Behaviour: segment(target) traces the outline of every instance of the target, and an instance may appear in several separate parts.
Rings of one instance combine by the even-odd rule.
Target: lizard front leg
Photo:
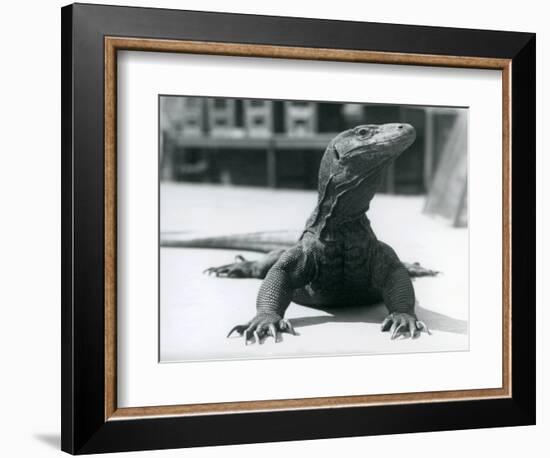
[[[371,268],[374,273],[373,280],[374,286],[381,291],[383,299],[389,313],[382,323],[381,328],[382,332],[390,331],[391,339],[394,339],[400,335],[406,336],[407,334],[412,338],[417,337],[422,331],[430,333],[426,325],[418,319],[415,313],[415,294],[411,278],[407,269],[401,262],[393,249],[388,245],[380,241],[373,255]]]
[[[312,274],[311,262],[302,246],[298,245],[294,248],[285,252],[269,271],[263,281],[258,294],[256,306],[256,315],[248,323],[234,326],[229,333],[228,337],[235,331],[244,336],[245,345],[253,338],[259,343],[264,335],[270,335],[279,343],[279,332],[285,332],[297,335],[289,320],[284,319],[284,315],[290,303],[294,290],[304,285],[310,281]]]
[[[382,323],[381,328],[383,332],[390,331],[392,341],[399,335],[408,332],[411,338],[415,338],[423,331],[430,333],[429,329],[423,322],[418,320],[414,311],[415,301],[414,289],[411,280],[407,271],[404,267],[400,266],[392,271],[386,279],[382,294],[386,305],[390,313]]]

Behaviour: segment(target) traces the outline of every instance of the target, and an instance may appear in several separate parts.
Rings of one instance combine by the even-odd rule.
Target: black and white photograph
[[[550,435],[549,340],[544,328],[550,305],[550,242],[550,197],[548,148],[550,31],[544,2],[529,0],[499,4],[467,0],[443,5],[433,0],[381,2],[321,2],[232,0],[88,0],[84,3],[32,0],[4,3],[1,32],[3,45],[1,167],[2,367],[0,455],[9,458],[59,458],[62,454],[138,458],[349,458],[404,453],[409,458],[468,458],[486,449],[499,458],[544,455]]]
[[[457,351],[469,351],[468,108],[301,100],[276,100],[160,94],[158,98],[159,148],[159,362],[170,362]]]

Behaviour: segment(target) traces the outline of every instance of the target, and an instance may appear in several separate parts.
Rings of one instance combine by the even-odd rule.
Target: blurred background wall
[[[232,185],[301,189],[316,189],[318,168],[324,149],[332,137],[341,131],[359,124],[377,124],[393,122],[410,123],[417,129],[417,140],[387,171],[381,192],[392,194],[426,195],[425,212],[439,215],[452,220],[455,226],[467,227],[467,108],[452,108],[321,102],[169,96],[159,96],[160,134],[160,177],[162,181],[213,183]]]

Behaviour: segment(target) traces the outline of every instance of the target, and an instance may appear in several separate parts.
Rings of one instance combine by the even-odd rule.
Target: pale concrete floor
[[[390,340],[388,334],[380,332],[380,324],[387,312],[384,306],[322,310],[292,304],[286,313],[300,335],[296,337],[284,333],[282,342],[276,344],[270,337],[261,345],[245,345],[240,337],[225,338],[228,331],[234,325],[248,321],[254,314],[255,301],[260,280],[215,278],[203,275],[202,271],[208,267],[232,262],[237,252],[226,250],[180,249],[161,248],[161,282],[160,337],[161,361],[172,361],[352,354],[359,353],[388,353],[462,351],[468,350],[468,230],[452,228],[447,221],[426,216],[421,213],[424,198],[380,195],[374,199],[369,215],[378,237],[393,246],[403,260],[420,262],[427,267],[444,272],[436,278],[421,278],[414,282],[418,302],[417,315],[430,326],[433,334],[416,339]],[[316,200],[316,192],[225,187],[184,184],[162,184],[161,189],[161,232],[182,231],[194,236],[251,232],[266,230],[296,230],[302,227]],[[254,253],[243,253],[248,259],[262,255]]]

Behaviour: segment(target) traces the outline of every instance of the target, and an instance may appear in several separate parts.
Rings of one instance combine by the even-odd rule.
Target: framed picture
[[[535,35],[521,33],[92,5],[70,5],[62,9],[62,449],[74,454],[535,424]]]

